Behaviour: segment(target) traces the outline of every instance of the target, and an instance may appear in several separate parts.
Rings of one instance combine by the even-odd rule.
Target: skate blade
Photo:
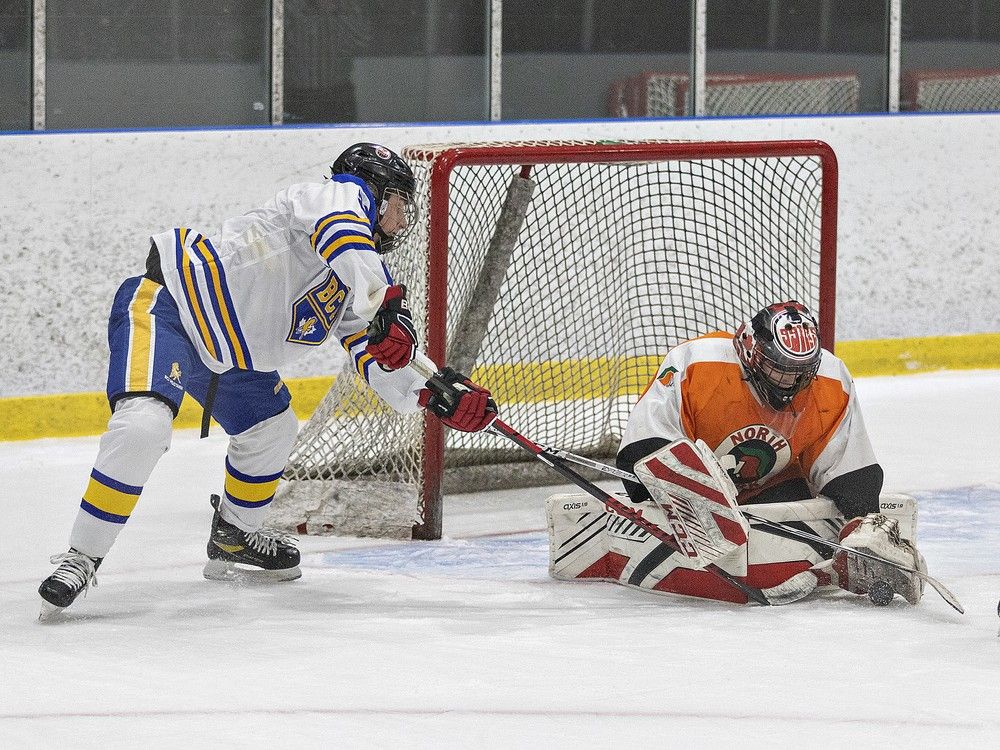
[[[38,618],[38,622],[46,622],[58,618],[65,608],[56,606],[43,599]]]
[[[206,579],[213,580],[243,583],[271,583],[289,581],[300,578],[302,574],[298,566],[291,568],[279,570],[268,570],[257,568],[240,566],[235,563],[219,560],[210,560],[204,565],[203,574]]]

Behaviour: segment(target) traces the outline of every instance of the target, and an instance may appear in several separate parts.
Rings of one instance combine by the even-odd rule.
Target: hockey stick
[[[833,549],[842,550],[854,555],[872,560],[918,576],[932,586],[947,604],[964,615],[964,608],[954,594],[938,580],[919,570],[884,559],[876,555],[858,550],[829,540],[778,521],[773,521],[751,513],[742,508],[740,510],[748,520],[767,527],[780,530],[789,535],[816,542]],[[642,484],[634,474],[594,460],[565,451],[538,446],[544,450],[564,460],[570,461],[621,479]]]
[[[675,551],[682,552],[677,540],[669,533],[643,516],[642,511],[631,508],[599,488],[570,467],[565,460],[525,437],[497,417],[484,431],[509,440],[601,502],[609,511],[630,521]],[[723,569],[710,563],[704,569],[725,581],[746,595],[749,600],[765,606],[771,604],[761,590],[748,585]],[[453,398],[458,395],[453,387],[441,380],[425,361],[418,356],[409,365],[426,380],[427,386],[436,393]]]

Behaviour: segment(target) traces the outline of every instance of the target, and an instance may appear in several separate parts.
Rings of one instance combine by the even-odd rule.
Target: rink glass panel
[[[427,2],[364,2],[360,0],[284,0],[284,123],[366,122],[407,122],[483,120],[488,118],[488,87],[485,51],[487,3],[482,0],[431,0]]]
[[[32,124],[31,119],[31,4],[30,0],[0,0],[0,130],[29,130]]]
[[[975,112],[1000,111],[1000,0],[956,0],[947,4],[921,0],[904,2],[902,8],[901,75],[900,104],[902,110],[946,112]]]
[[[270,2],[266,0],[179,0],[152,3],[118,0],[47,0],[46,129],[111,128],[200,125],[262,125],[270,122]]]
[[[619,116],[610,111],[609,95],[616,81],[647,71],[686,72],[690,67],[692,3],[688,0],[665,0],[653,3],[637,0],[596,0],[584,3],[577,0],[558,0],[541,4],[531,0],[503,0],[502,73],[502,119],[565,119]]]
[[[724,97],[722,91],[713,96],[711,83],[707,82],[706,115],[825,114],[884,111],[887,91],[888,3],[874,3],[869,0],[743,0],[707,0],[707,75],[749,75],[775,81],[768,93],[735,91]]]

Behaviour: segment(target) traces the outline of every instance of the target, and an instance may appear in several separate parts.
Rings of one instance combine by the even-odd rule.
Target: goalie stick
[[[854,555],[872,560],[915,575],[924,580],[941,596],[943,600],[958,612],[964,614],[964,608],[954,594],[938,580],[927,574],[914,568],[886,560],[876,555],[858,550],[832,541],[781,522],[764,518],[748,512],[741,508],[743,515],[750,521],[771,528],[780,529],[783,533],[822,544],[832,549],[842,550]],[[616,467],[562,450],[539,446],[539,448],[561,459],[581,465],[627,481],[642,483],[633,473],[622,470]]]
[[[673,535],[644,517],[641,510],[633,509],[602,490],[570,467],[565,460],[532,441],[498,418],[485,431],[509,440],[551,468],[601,502],[610,512],[627,519],[675,551],[685,553]],[[723,569],[711,563],[702,568],[715,575],[746,595],[748,599],[767,607],[771,603],[761,590],[748,585]],[[435,370],[419,355],[411,361],[410,366],[426,380],[428,388],[446,397],[456,397],[451,386],[439,379]]]

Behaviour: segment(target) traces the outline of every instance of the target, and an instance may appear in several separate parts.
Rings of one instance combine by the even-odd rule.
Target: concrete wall
[[[840,185],[837,337],[846,340],[1000,331],[1000,217],[1000,115],[910,115],[839,117],[412,126],[327,127],[159,132],[57,133],[0,136],[0,396],[103,390],[106,367],[106,316],[113,293],[124,277],[141,273],[151,232],[181,224],[211,231],[225,218],[249,210],[289,183],[322,178],[333,158],[352,141],[373,140],[398,148],[411,143],[560,138],[676,138],[717,140],[820,139],[832,144],[840,160]],[[290,377],[327,374],[340,354],[333,345],[318,349],[282,374]]]

